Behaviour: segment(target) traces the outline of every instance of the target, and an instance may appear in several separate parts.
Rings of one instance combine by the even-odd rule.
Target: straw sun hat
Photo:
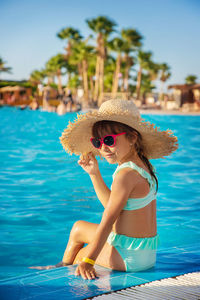
[[[94,123],[104,120],[115,121],[125,124],[137,130],[142,135],[142,144],[144,151],[144,153],[148,159],[153,159],[162,158],[169,155],[178,148],[177,139],[171,130],[161,131],[153,124],[142,119],[138,110],[134,103],[132,101],[126,100],[113,99],[105,102],[100,106],[99,110],[78,115],[76,120],[72,123],[70,122],[60,138],[61,143],[66,151],[72,154],[73,153],[77,155],[85,155],[91,151],[94,155],[99,155],[99,151],[92,146],[90,139],[92,136],[92,128]]]

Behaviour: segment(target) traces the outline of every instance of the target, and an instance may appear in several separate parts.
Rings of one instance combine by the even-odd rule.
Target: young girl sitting
[[[136,107],[132,101],[114,99],[104,102],[98,111],[90,112],[79,116],[75,123],[70,123],[62,135],[61,142],[66,151],[80,155],[79,165],[89,174],[98,198],[105,209],[100,224],[83,221],[77,221],[72,228],[67,246],[61,263],[46,268],[62,266],[72,264],[78,264],[75,273],[85,279],[94,279],[97,275],[95,271],[94,264],[106,267],[114,270],[135,272],[148,269],[154,266],[156,262],[156,252],[158,241],[156,218],[156,195],[158,184],[154,169],[148,159],[163,158],[177,149],[177,138],[173,136],[171,131],[159,131],[154,125],[144,121],[141,117]],[[106,185],[101,175],[96,158],[97,155],[106,159],[108,163],[118,165],[113,175],[113,182],[110,190]]]

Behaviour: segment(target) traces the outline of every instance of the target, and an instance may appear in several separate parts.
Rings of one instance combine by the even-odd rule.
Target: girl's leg
[[[63,256],[62,262],[59,263],[55,265],[45,266],[36,266],[30,267],[28,268],[35,269],[43,270],[46,269],[50,269],[72,264],[73,264],[75,258],[80,249],[84,246],[85,243],[90,243],[93,239],[95,235],[96,230],[98,226],[98,224],[88,222],[84,221],[77,221],[73,226],[71,231],[70,234],[69,240]]]
[[[121,271],[126,271],[125,263],[124,262],[121,256],[117,250],[112,246],[106,242],[103,248],[98,256],[96,261],[95,264],[98,265],[111,269]],[[77,264],[80,263],[83,257],[87,256],[88,251],[90,247],[90,244],[85,247],[81,249],[80,250],[76,256],[74,260],[73,264]]]
[[[85,243],[88,244],[92,241],[95,235],[96,229],[97,231],[98,224],[88,222],[84,221],[77,221],[73,226],[71,231],[70,234],[69,240],[66,248],[64,254],[62,261],[65,264],[73,264],[75,258],[77,254],[84,245]]]

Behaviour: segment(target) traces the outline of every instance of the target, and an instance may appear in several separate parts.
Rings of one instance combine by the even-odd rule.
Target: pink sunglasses
[[[102,145],[103,144],[110,147],[114,147],[116,142],[116,137],[127,133],[125,132],[121,132],[123,133],[115,134],[107,135],[102,138],[99,139],[91,137],[90,140],[93,146],[98,149],[101,149]]]

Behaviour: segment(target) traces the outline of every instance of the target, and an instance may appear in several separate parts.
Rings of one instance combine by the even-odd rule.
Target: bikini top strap
[[[142,168],[138,166],[134,163],[131,161],[123,163],[119,166],[118,166],[113,175],[113,179],[114,179],[116,175],[121,169],[126,168],[130,168],[135,170],[143,177],[148,181],[151,187],[155,184],[155,182],[150,174]]]

